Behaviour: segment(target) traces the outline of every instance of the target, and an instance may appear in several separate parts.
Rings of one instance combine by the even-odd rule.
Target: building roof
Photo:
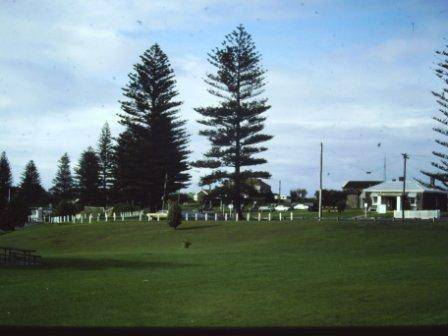
[[[356,181],[349,181],[341,188],[345,190],[348,189],[364,189],[370,187],[374,185],[380,184],[383,181],[371,181],[373,180],[367,181],[363,180],[360,180]]]
[[[363,190],[365,192],[402,192],[403,188],[403,181],[386,181],[370,187]],[[446,193],[446,192],[438,189],[426,187],[415,181],[411,180],[407,180],[405,186],[406,192],[417,192],[421,193],[425,192],[440,193]]]

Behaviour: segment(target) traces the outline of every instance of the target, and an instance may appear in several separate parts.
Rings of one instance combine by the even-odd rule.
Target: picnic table
[[[30,249],[25,249],[13,247],[0,247],[0,264],[13,265],[36,265],[40,264],[41,260],[41,256],[36,254],[35,255],[36,250]]]

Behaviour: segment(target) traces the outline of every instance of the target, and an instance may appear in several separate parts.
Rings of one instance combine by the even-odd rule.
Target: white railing
[[[441,213],[440,210],[405,210],[404,213],[404,218],[410,218],[427,219],[440,218]],[[402,218],[402,211],[400,210],[394,210],[394,218]]]

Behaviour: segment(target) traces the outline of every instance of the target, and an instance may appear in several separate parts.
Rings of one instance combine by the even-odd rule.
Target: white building
[[[394,210],[401,211],[402,202],[403,182],[401,181],[386,181],[370,187],[363,190],[361,196],[363,203],[369,200],[372,208],[381,213]],[[406,181],[405,190],[409,210],[435,210],[446,211],[447,207],[447,192],[442,191],[434,188],[428,188],[415,181]]]

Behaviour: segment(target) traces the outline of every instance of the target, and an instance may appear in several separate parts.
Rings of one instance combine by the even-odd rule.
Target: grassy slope
[[[40,268],[0,267],[0,325],[129,326],[282,326],[447,324],[448,318],[448,227],[443,224],[322,223],[301,221],[295,222],[207,222],[187,223],[182,230],[171,231],[164,222],[128,222],[84,224],[47,224],[0,236],[0,245],[36,248],[43,254],[46,265]],[[193,244],[188,250],[182,247],[182,239],[189,239]]]

